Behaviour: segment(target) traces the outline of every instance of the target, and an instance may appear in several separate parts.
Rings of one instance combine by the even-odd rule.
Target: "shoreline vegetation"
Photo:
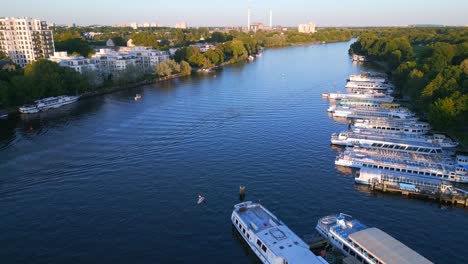
[[[418,114],[423,120],[427,120],[432,126],[434,131],[442,131],[461,143],[459,149],[466,152],[468,148],[468,38],[468,28],[464,27],[416,27],[414,28],[381,28],[369,29],[362,33],[356,42],[351,45],[349,52],[360,55],[364,55],[370,61],[384,68],[395,85],[395,94],[397,98],[403,101],[405,105]]]
[[[291,46],[300,46],[331,42],[350,41],[352,34],[350,30],[329,28],[323,29],[313,34],[300,33],[295,30],[283,31],[262,31],[254,33],[248,33],[232,30],[227,33],[217,32],[209,33],[209,29],[156,29],[140,31],[136,31],[129,28],[100,28],[104,33],[96,36],[95,40],[87,40],[83,35],[92,28],[66,28],[62,27],[54,29],[54,37],[57,51],[66,51],[71,54],[89,57],[95,52],[92,46],[105,44],[105,39],[112,39],[116,45],[124,46],[130,38],[134,45],[146,46],[166,50],[170,48],[178,48],[172,59],[157,64],[154,70],[149,72],[143,72],[137,67],[131,65],[124,70],[106,74],[88,71],[81,74],[69,68],[61,67],[56,63],[43,59],[36,61],[22,69],[18,67],[13,71],[0,70],[0,109],[4,109],[9,113],[18,113],[18,106],[42,98],[64,94],[73,95],[80,95],[82,99],[158,82],[170,80],[190,75],[194,72],[221,68],[227,65],[248,61],[249,56],[254,56],[266,48],[281,48]],[[217,43],[215,47],[202,53],[199,47],[190,45],[199,42]],[[205,41],[204,36],[210,36]]]

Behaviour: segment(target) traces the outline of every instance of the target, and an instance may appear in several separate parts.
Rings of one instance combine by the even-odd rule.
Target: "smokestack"
[[[272,28],[272,10],[270,10],[270,15],[269,26],[271,30]]]
[[[247,14],[248,12],[247,16],[248,14],[247,23],[247,31],[250,31],[250,9],[246,10],[248,11]]]

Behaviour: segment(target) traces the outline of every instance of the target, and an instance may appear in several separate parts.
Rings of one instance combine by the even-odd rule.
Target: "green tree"
[[[161,62],[156,65],[156,74],[161,77],[170,76],[172,73],[172,71],[170,67],[167,63],[168,62]]]
[[[185,75],[189,74],[191,73],[191,69],[192,69],[189,63],[185,61],[181,61],[180,64],[180,72]]]
[[[168,65],[171,70],[172,73],[179,73],[181,70],[181,66],[176,61],[172,60],[169,60],[165,61],[167,65]]]

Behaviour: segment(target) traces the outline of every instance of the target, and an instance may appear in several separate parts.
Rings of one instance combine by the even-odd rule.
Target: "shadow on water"
[[[30,138],[44,133],[49,129],[64,127],[81,119],[85,116],[90,115],[100,110],[103,104],[103,98],[97,98],[99,97],[82,100],[59,108],[33,114],[15,114],[10,116],[5,120],[0,120],[0,149],[7,147],[11,142],[15,142],[24,138]]]
[[[243,251],[245,255],[248,259],[249,263],[253,263],[258,264],[262,263],[252,250],[245,240],[244,240],[242,236],[238,231],[235,226],[231,225],[232,240],[234,240],[237,244],[241,246]],[[244,259],[243,259],[239,262],[243,262],[246,260]]]

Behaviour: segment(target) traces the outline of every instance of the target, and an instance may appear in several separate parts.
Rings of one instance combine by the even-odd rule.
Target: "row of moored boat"
[[[348,125],[348,130],[332,134],[331,139],[331,144],[344,146],[345,150],[341,152],[334,162],[337,165],[355,168],[360,170],[356,177],[356,183],[371,185],[375,183],[381,184],[384,180],[388,183],[412,185],[416,187],[424,188],[424,186],[443,186],[449,182],[468,183],[468,155],[456,155],[454,150],[459,144],[443,134],[430,134],[431,127],[428,123],[420,121],[413,112],[392,101],[393,86],[387,82],[385,77],[367,73],[355,75],[351,75],[346,86],[347,93],[325,93],[322,97],[327,97],[331,103],[328,112],[338,121],[345,121]]]

